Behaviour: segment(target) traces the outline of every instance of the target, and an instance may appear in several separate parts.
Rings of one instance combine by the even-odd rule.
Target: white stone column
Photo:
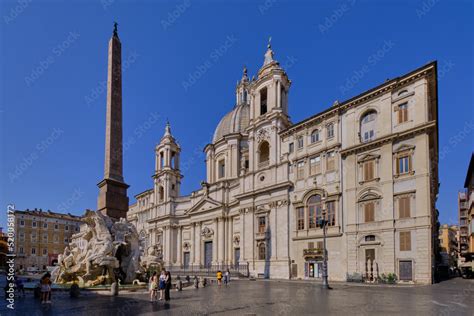
[[[228,234],[227,235],[228,237],[226,242],[227,248],[227,256],[226,260],[227,264],[232,264],[233,260],[233,217],[229,217],[227,222],[228,226],[227,230]]]
[[[268,259],[277,259],[277,235],[276,231],[277,227],[276,208],[276,205],[275,207],[272,207],[268,216],[267,221],[271,234],[270,238],[271,242],[271,257]]]
[[[218,218],[216,218],[214,219],[213,228],[214,233],[213,236],[213,245],[212,243],[213,252],[212,256],[213,256],[212,260],[214,264],[216,264],[218,263],[218,259],[217,255],[218,251]]]
[[[171,226],[166,226],[166,242],[163,246],[167,248],[167,261],[171,266],[173,255],[173,245],[172,236],[171,232],[172,230]]]
[[[177,235],[177,248],[176,246],[177,252],[177,260],[176,260],[178,265],[182,265],[182,226],[179,226],[178,228]]]
[[[277,88],[276,94],[277,98],[276,96],[276,107],[278,108],[282,108],[281,97],[281,85],[280,81],[277,81],[276,90]]]
[[[195,264],[196,253],[197,247],[196,238],[195,233],[196,235],[196,223],[193,223],[191,224],[192,228],[192,237],[191,254],[191,264]]]
[[[224,263],[225,245],[225,239],[226,241],[225,234],[225,218],[221,217],[222,218],[218,218],[218,226],[219,224],[218,231],[218,260],[219,264],[223,264]]]
[[[202,251],[203,244],[202,243],[201,238],[202,226],[202,222],[200,222],[199,225],[199,229],[197,233],[197,244],[196,251],[197,249],[196,255],[197,253],[196,263],[198,263],[201,265],[203,265],[203,256],[201,255]]]
[[[244,220],[245,222],[245,215],[244,217],[245,212],[242,208],[240,212],[240,217],[239,221],[240,229],[239,228],[240,234],[240,245],[239,243],[240,251],[240,257],[239,261],[243,263],[246,259],[245,242],[245,225]]]

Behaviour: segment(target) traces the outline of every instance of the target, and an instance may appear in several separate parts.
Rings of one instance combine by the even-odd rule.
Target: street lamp
[[[326,217],[325,196],[323,198],[323,204],[322,217],[320,220],[320,226],[323,230],[323,268],[322,277],[323,281],[322,288],[325,289],[331,289],[331,288],[328,283],[328,275],[327,256],[327,252],[326,237],[327,231],[328,221]]]

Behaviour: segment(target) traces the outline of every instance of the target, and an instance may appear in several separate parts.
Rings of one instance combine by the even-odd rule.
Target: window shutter
[[[411,250],[411,232],[406,232],[406,237],[405,242],[406,250],[409,251]]]
[[[404,218],[405,216],[405,198],[400,198],[399,201],[399,218]]]
[[[373,161],[369,161],[368,164],[368,180],[370,180],[374,178],[374,163]]]
[[[374,221],[374,204],[375,203],[371,202],[364,205],[365,218],[365,222],[370,222]]]
[[[399,107],[398,108],[398,122],[399,124],[403,122],[403,109]]]
[[[406,197],[405,200],[405,217],[411,217],[410,201],[410,197]]]
[[[399,199],[399,218],[405,218],[410,217],[410,198],[408,197],[404,197]]]
[[[313,249],[314,247],[314,242],[308,242],[308,249]]]
[[[408,155],[408,160],[407,158],[408,162],[408,171],[411,172],[412,170],[412,162],[411,155]]]
[[[317,249],[323,249],[323,242],[319,242],[321,241],[317,242]]]

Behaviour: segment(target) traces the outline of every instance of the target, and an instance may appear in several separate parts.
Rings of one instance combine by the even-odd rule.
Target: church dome
[[[214,134],[213,139],[213,143],[219,140],[223,137],[229,134],[242,132],[249,126],[250,110],[250,106],[244,103],[235,107],[232,111],[228,113],[222,118],[217,127]]]

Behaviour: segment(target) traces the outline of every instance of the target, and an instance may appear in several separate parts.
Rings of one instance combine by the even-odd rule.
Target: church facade
[[[218,124],[211,143],[205,146],[207,179],[201,183],[201,188],[186,196],[180,195],[180,146],[173,136],[168,123],[160,143],[155,147],[154,187],[137,195],[135,204],[130,205],[127,218],[135,224],[146,248],[152,247],[163,256],[166,267],[246,266],[250,275],[257,277],[310,279],[322,277],[323,231],[319,221],[324,218],[327,222],[328,280],[344,280],[361,276],[368,281],[393,272],[400,281],[431,284],[435,259],[437,211],[435,207],[438,185],[437,69],[434,62],[379,85],[344,102],[336,102],[324,111],[295,124],[291,122],[288,113],[291,82],[285,71],[275,59],[270,44],[256,78],[249,79],[246,69],[236,87],[235,106]]]

